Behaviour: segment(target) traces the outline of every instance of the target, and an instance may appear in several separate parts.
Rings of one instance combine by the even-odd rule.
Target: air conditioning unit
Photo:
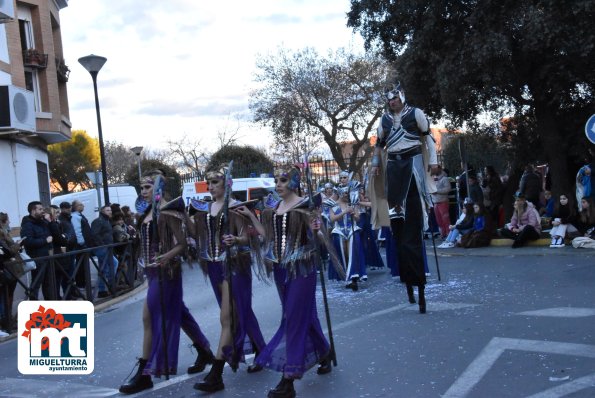
[[[36,132],[36,118],[34,104],[34,93],[25,89],[11,85],[0,86],[0,130],[16,130],[32,132]]]
[[[15,16],[14,11],[14,4],[13,0],[0,0],[0,23],[5,23],[14,20]]]

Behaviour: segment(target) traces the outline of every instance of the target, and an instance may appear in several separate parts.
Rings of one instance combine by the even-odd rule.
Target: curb
[[[148,282],[145,280],[142,284],[126,293],[103,302],[94,306],[95,313],[101,312],[110,307],[119,303],[148,288]],[[0,338],[0,343],[2,343],[13,339],[17,337],[18,332],[14,332],[9,335]]]

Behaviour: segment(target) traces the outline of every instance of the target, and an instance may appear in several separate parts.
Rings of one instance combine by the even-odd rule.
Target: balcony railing
[[[48,58],[48,54],[44,54],[34,49],[28,49],[23,52],[23,63],[25,67],[30,67],[38,69],[45,69],[47,66]]]

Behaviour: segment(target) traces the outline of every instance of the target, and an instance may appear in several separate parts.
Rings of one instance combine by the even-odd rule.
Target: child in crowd
[[[473,206],[474,211],[473,228],[471,231],[461,237],[460,246],[466,248],[483,247],[489,245],[492,237],[493,227],[493,223],[490,215],[483,205],[483,203],[475,203]]]
[[[464,203],[463,211],[461,215],[455,224],[449,226],[450,231],[445,241],[437,248],[450,248],[455,247],[458,239],[463,235],[471,231],[473,228],[474,216],[473,218],[474,211],[472,202],[468,197]]]

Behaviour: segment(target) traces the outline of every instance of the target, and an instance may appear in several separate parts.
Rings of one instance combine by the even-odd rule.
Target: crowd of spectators
[[[521,247],[546,236],[551,237],[550,248],[564,247],[570,243],[575,247],[595,247],[594,219],[591,166],[585,165],[578,170],[576,181],[578,207],[574,202],[574,198],[566,193],[555,196],[548,190],[544,190],[546,178],[540,171],[528,163],[524,169],[515,193],[510,200],[513,204],[511,216],[506,223],[504,216],[504,207],[509,199],[506,197],[508,178],[498,174],[494,167],[486,166],[480,174],[468,165],[463,173],[456,177],[458,219],[451,225],[449,212],[444,210],[447,205],[450,187],[446,173],[441,169],[433,176],[438,190],[432,196],[435,211],[431,215],[438,226],[443,243],[437,247],[445,249],[457,246],[464,247],[477,247],[489,245],[492,238],[497,237],[512,239],[512,248]]]
[[[39,201],[30,202],[27,207],[28,215],[22,218],[20,229],[20,237],[14,237],[8,214],[0,212],[0,338],[13,327],[9,323],[12,317],[13,299],[19,279],[23,281],[25,292],[31,300],[40,299],[40,289],[43,300],[74,300],[85,297],[84,290],[90,282],[86,280],[84,266],[80,265],[89,255],[96,256],[99,269],[96,293],[98,298],[108,297],[109,293],[106,283],[116,288],[118,284],[117,275],[123,278],[122,273],[118,271],[119,257],[123,255],[126,249],[123,245],[112,247],[106,245],[131,241],[134,243],[136,238],[135,218],[127,205],[121,208],[117,204],[102,207],[98,218],[90,224],[83,212],[85,205],[76,199],[73,203],[63,202],[58,206],[53,205],[46,207]],[[53,256],[54,272],[47,272],[51,267],[47,256]],[[71,255],[62,255],[70,252],[76,252]]]

